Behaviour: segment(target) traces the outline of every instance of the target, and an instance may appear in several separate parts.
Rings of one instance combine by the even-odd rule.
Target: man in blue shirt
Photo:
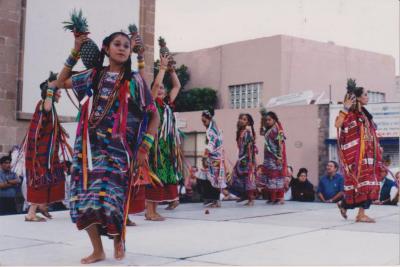
[[[0,170],[0,215],[13,214],[17,213],[16,204],[16,198],[18,187],[21,181],[14,172],[11,171],[11,158],[8,156],[3,156],[0,160],[1,169]]]
[[[383,205],[397,205],[398,199],[399,198],[397,186],[395,182],[387,177],[388,173],[388,170],[382,167],[380,173],[382,178],[380,191],[380,195],[379,200],[375,201],[374,204]]]
[[[337,202],[341,200],[343,196],[344,186],[344,177],[337,173],[338,169],[338,163],[334,161],[328,161],[326,168],[326,175],[322,176],[320,179],[317,192],[318,196],[322,202],[327,203],[332,203]]]

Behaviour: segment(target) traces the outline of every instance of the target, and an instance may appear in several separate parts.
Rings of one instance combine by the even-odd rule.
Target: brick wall
[[[23,24],[25,1],[21,0],[2,0],[0,3],[0,155],[6,154],[14,144],[19,144],[25,134],[28,123],[27,121],[20,121],[16,120],[18,103],[18,90],[20,78],[20,60],[22,57],[22,52]]]
[[[145,46],[145,68],[146,76],[145,78],[149,86],[153,79],[154,50],[154,37],[155,15],[155,0],[140,0],[140,28],[139,30],[144,42]]]
[[[8,153],[12,146],[21,142],[26,132],[31,114],[24,114],[20,112],[21,108],[20,106],[22,93],[23,61],[24,24],[26,0],[0,0],[0,156]],[[140,33],[143,35],[146,52],[145,56],[146,64],[146,80],[150,83],[153,76],[154,48],[155,1],[156,0],[140,0]]]
[[[328,146],[325,142],[329,137],[329,105],[327,104],[323,104],[318,106],[319,127],[318,130],[318,155],[319,153],[318,160],[318,172],[320,178],[325,172],[326,164],[329,159],[329,155]]]

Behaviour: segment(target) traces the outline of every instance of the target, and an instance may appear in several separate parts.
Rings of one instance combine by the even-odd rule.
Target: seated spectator
[[[20,185],[21,181],[14,172],[11,171],[11,156],[3,156],[0,160],[1,169],[0,170],[0,215],[13,214],[17,213],[16,198]]]
[[[333,161],[328,161],[326,168],[326,175],[322,176],[320,179],[317,192],[319,197],[322,202],[327,203],[332,203],[337,202],[341,200],[343,196],[344,186],[344,180],[343,176],[338,173],[338,166],[337,162]]]
[[[308,175],[308,170],[305,168],[300,168],[297,175],[297,179],[292,179],[291,185],[292,199],[293,200],[295,201],[310,202],[314,201],[315,197],[315,193],[313,184],[307,179]]]
[[[292,166],[287,166],[287,175],[284,180],[284,190],[285,188],[284,199],[285,201],[292,200],[292,190],[291,186],[292,182],[296,179],[293,177],[293,170]]]
[[[256,167],[256,183],[257,195],[256,199],[267,199],[267,190],[265,190],[265,185],[261,183],[260,178],[263,172],[263,165],[261,164]]]
[[[374,204],[383,205],[397,205],[399,195],[398,194],[398,187],[396,183],[392,180],[388,178],[388,170],[383,168],[382,168],[380,174],[381,172],[381,178],[382,178],[380,191],[380,195],[379,200],[375,201]]]

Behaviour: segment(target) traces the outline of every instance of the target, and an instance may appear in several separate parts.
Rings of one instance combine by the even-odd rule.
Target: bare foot
[[[339,208],[341,216],[345,219],[349,218],[347,216],[347,211],[346,209],[342,207],[340,202],[337,202],[337,207]]]
[[[132,221],[128,218],[127,223],[126,221],[126,226],[137,226],[137,224],[136,223]]]
[[[155,221],[164,221],[165,219],[164,217],[157,213],[150,215],[149,214],[145,214],[145,218],[146,220]]]
[[[168,210],[172,210],[174,209],[180,204],[179,201],[174,201],[170,203],[169,204],[165,209]]]
[[[248,207],[254,206],[254,201],[248,201],[248,202],[243,205],[246,206],[250,206]]]
[[[280,205],[283,205],[285,202],[283,199],[278,202]]]
[[[374,223],[376,222],[375,220],[371,218],[366,215],[362,216],[357,216],[356,218],[356,222],[370,223]]]
[[[81,259],[81,264],[89,264],[104,260],[105,258],[105,254],[104,252],[96,253],[93,252],[92,254],[87,257]]]
[[[155,219],[159,221],[164,221],[165,219],[165,217],[164,217],[158,213],[156,211],[155,215]]]
[[[122,260],[125,256],[125,251],[123,242],[119,239],[114,239],[114,258],[117,260]]]

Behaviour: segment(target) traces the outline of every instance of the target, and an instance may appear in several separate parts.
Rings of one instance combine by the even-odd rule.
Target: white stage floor
[[[182,266],[213,265],[399,265],[400,238],[399,207],[391,206],[372,206],[368,214],[378,221],[374,224],[354,223],[355,211],[349,211],[349,220],[342,219],[335,204],[287,202],[283,205],[268,205],[263,201],[257,201],[254,207],[244,207],[242,203],[224,202],[221,209],[209,209],[210,214],[206,214],[202,204],[181,204],[175,211],[164,211],[162,205],[160,211],[168,219],[163,222],[153,222],[145,221],[142,215],[131,217],[139,226],[129,227],[127,233],[127,251],[125,259],[118,262],[113,259],[112,240],[103,237],[107,259],[95,265],[178,265]],[[71,265],[79,265],[80,259],[92,251],[86,232],[77,230],[70,220],[68,212],[53,212],[54,219],[44,223],[24,223],[24,215],[0,216],[0,265],[44,265],[48,266]]]

